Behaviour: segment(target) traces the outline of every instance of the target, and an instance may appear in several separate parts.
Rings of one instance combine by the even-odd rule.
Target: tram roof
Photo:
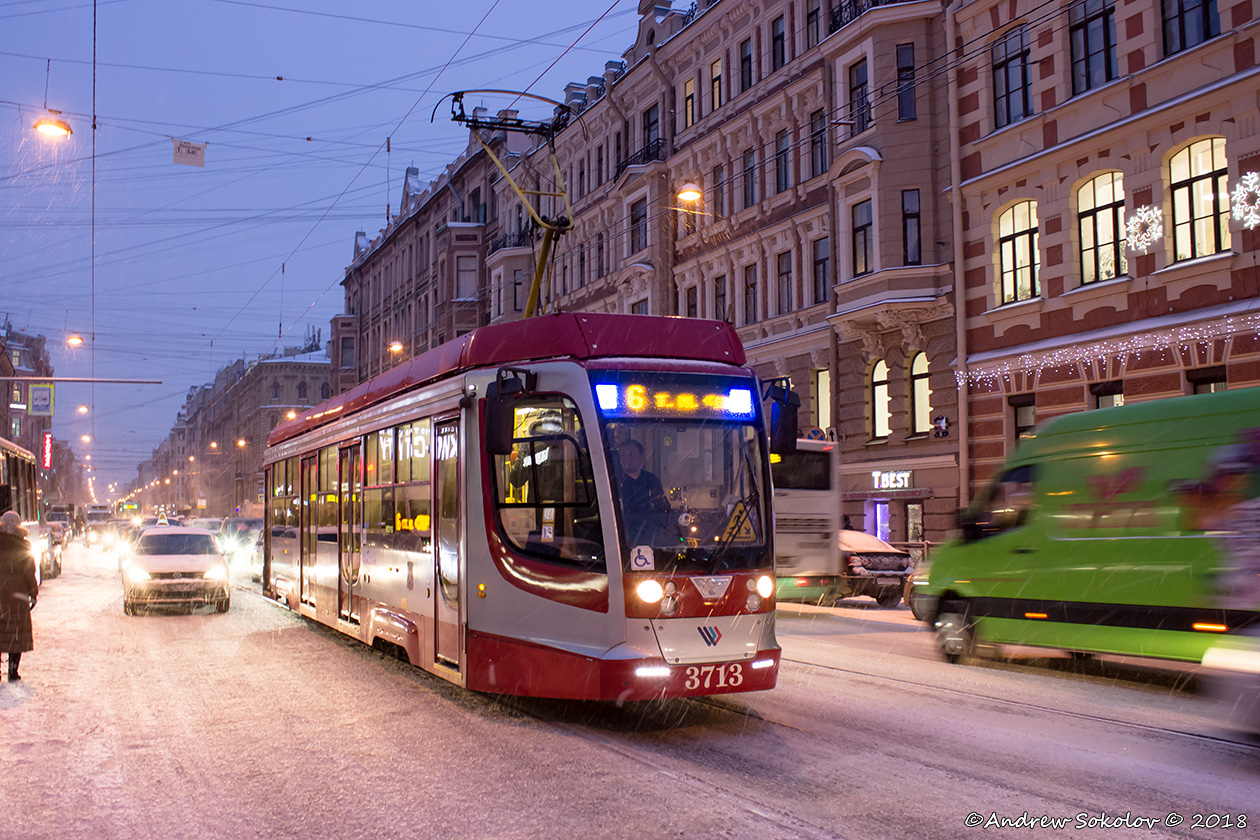
[[[745,365],[745,351],[734,328],[726,322],[673,317],[593,313],[559,313],[501,324],[482,327],[432,349],[310,409],[294,419],[279,424],[269,435],[270,446],[436,379],[475,368],[554,359],[586,360],[619,357],[657,358]]]
[[[36,460],[35,455],[26,449],[3,438],[0,438],[0,451],[13,454],[25,460],[33,462]]]

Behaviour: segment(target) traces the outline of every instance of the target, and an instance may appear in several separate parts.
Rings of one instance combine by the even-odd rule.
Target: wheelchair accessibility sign
[[[653,549],[649,546],[636,546],[631,551],[631,567],[633,571],[654,571],[654,558]]]

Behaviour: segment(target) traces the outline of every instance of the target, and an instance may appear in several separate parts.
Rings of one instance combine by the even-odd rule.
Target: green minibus
[[[1083,412],[1054,418],[1021,441],[1006,465],[960,516],[961,535],[934,554],[926,582],[915,582],[915,611],[934,629],[940,651],[950,662],[973,653],[977,645],[1041,646],[1079,653],[1118,654],[1201,662],[1205,652],[1223,637],[1260,630],[1260,388],[1245,388]]]

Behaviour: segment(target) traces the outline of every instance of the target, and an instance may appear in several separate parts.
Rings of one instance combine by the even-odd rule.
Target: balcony
[[[629,166],[644,165],[653,161],[662,161],[666,160],[664,140],[658,138],[652,141],[639,150],[617,164],[614,179],[618,178]]]
[[[532,246],[534,239],[533,232],[527,229],[517,232],[512,232],[504,234],[498,237],[491,242],[488,253],[492,254],[496,252],[507,248],[528,247]]]
[[[843,0],[831,8],[829,34],[833,34],[846,25],[857,19],[864,12],[872,8],[910,2],[915,0]]]

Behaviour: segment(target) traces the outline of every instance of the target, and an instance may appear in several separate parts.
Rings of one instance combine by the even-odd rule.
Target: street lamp
[[[689,182],[683,184],[677,192],[677,196],[679,200],[689,203],[695,202],[701,198],[703,194],[700,187],[694,183]]]
[[[66,342],[69,346],[74,347],[81,346],[84,342],[82,336],[76,333],[74,333],[67,337]]]
[[[390,343],[388,347],[389,351],[396,354],[402,352],[404,346],[401,341],[395,340]]]
[[[77,411],[78,414],[83,415],[87,414],[89,410],[88,406],[86,404],[82,404],[78,406]]]
[[[84,443],[90,443],[92,439],[90,435],[85,434],[79,439]]]
[[[246,440],[242,438],[237,440],[236,444],[238,448],[244,448],[246,445]]]

